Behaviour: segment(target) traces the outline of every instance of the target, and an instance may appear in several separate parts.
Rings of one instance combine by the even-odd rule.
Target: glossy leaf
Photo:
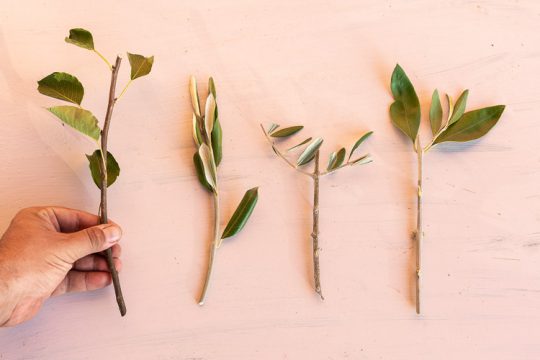
[[[65,38],[65,42],[84,48],[88,50],[94,50],[94,46],[93,37],[91,33],[87,30],[80,28],[70,29],[69,36]]]
[[[208,190],[212,192],[213,190],[212,186],[210,185],[206,179],[204,171],[204,166],[201,158],[199,154],[199,152],[195,152],[193,158],[194,165],[196,170],[197,177],[200,183]]]
[[[306,139],[300,143],[291,147],[288,149],[287,150],[287,151],[291,151],[306,144],[312,140],[312,137],[310,137]]]
[[[316,152],[319,150],[323,142],[323,138],[316,138],[307,146],[303,153],[299,157],[297,162],[297,166],[301,166],[306,164],[310,162],[315,156]]]
[[[345,159],[346,153],[346,152],[345,148],[341,148],[337,153],[332,153],[336,155],[332,156],[331,157],[327,168],[328,172],[336,169],[342,165]]]
[[[212,130],[214,125],[216,108],[216,104],[214,96],[210,93],[206,101],[204,120],[205,130],[208,137],[211,137]]]
[[[131,74],[130,76],[131,80],[144,76],[150,73],[153,65],[154,60],[154,56],[149,57],[145,57],[141,55],[137,54],[132,54],[128,52],[127,54],[131,68]]]
[[[418,133],[420,122],[420,106],[418,98],[413,86],[409,79],[403,70],[399,65],[396,65],[391,78],[391,88],[393,96],[395,100],[390,107],[390,115],[393,123],[414,142],[416,139]]]
[[[58,117],[61,121],[82,133],[92,138],[97,141],[99,139],[101,131],[98,125],[98,122],[94,115],[89,111],[84,109],[73,106],[55,106],[47,109],[52,113]]]
[[[453,108],[453,110],[452,114],[449,118],[448,125],[451,125],[460,119],[463,114],[464,114],[466,106],[469,91],[465,90],[460,96],[457,100]]]
[[[217,167],[221,163],[222,157],[222,129],[218,118],[216,118],[215,121],[211,135],[212,148],[215,162]]]
[[[293,127],[289,127],[281,129],[270,134],[270,136],[274,137],[281,138],[287,137],[293,135],[303,129],[303,126],[291,126]]]
[[[101,185],[102,181],[101,179],[102,171],[102,155],[101,150],[95,150],[92,155],[86,155],[89,162],[89,166],[91,173],[92,178],[97,187],[101,189]],[[107,187],[109,187],[115,182],[118,177],[120,173],[120,169],[119,165],[111,153],[107,151],[107,161],[106,165],[107,169]]]
[[[279,125],[274,123],[272,123],[268,129],[267,133],[269,134],[271,133],[278,128],[279,128]]]
[[[204,144],[200,145],[198,152],[203,166],[203,170],[204,176],[207,182],[214,191],[216,189],[217,173],[215,164],[212,153],[208,145]]]
[[[226,239],[235,235],[242,230],[249,219],[255,207],[258,200],[258,187],[249,190],[245,193],[241,201],[233,214],[226,227],[222,235],[222,239]]]
[[[497,122],[505,109],[505,105],[498,105],[496,106],[488,107],[468,112],[462,115],[459,120],[451,125],[436,138],[433,144],[436,144],[448,141],[463,142],[478,139],[487,133]]]
[[[356,149],[366,140],[373,134],[373,131],[370,131],[360,137],[353,146],[350,152],[348,160],[350,160]]]
[[[431,105],[429,115],[430,120],[431,128],[433,135],[437,134],[441,128],[442,124],[442,118],[443,114],[439,94],[437,90],[435,90],[432,96]]]
[[[62,72],[55,72],[38,81],[38,90],[41,94],[58,99],[66,101],[71,103],[80,105],[84,95],[84,88],[78,79],[74,76],[70,74]]]
[[[190,94],[193,111],[199,118],[201,114],[200,102],[198,93],[197,82],[194,76],[190,76],[189,88]]]

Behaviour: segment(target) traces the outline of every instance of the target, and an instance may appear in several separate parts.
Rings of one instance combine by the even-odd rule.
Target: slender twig
[[[322,300],[324,300],[324,297],[322,293],[320,281],[320,269],[319,256],[320,250],[318,242],[319,238],[319,179],[320,181],[319,172],[319,150],[316,151],[314,162],[314,171],[313,175],[314,187],[313,214],[313,228],[311,236],[312,238],[313,255],[314,275],[314,282],[315,290]]]
[[[423,230],[422,198],[423,162],[423,155],[424,151],[421,146],[419,138],[417,138],[415,146],[416,148],[418,164],[418,177],[417,200],[417,227],[415,235],[416,241],[416,310],[417,314],[421,314],[421,291],[422,287],[421,268],[422,252]]]
[[[113,71],[113,66],[111,64],[100,52],[95,49],[93,51],[105,62],[111,71]]]
[[[209,253],[209,257],[207,271],[205,280],[204,284],[199,300],[198,305],[204,305],[205,300],[213,268],[214,260],[220,241],[220,209],[219,196],[217,190],[214,193],[214,234],[213,239],[210,246]],[[217,188],[217,182],[216,185]]]
[[[100,213],[101,217],[100,222],[102,224],[108,224],[107,201],[107,189],[108,185],[107,172],[107,158],[108,152],[107,148],[108,142],[108,135],[113,111],[116,100],[115,96],[115,92],[118,74],[121,63],[121,58],[117,56],[115,64],[111,69],[111,80],[108,104],[102,132],[101,135],[101,151],[102,157],[101,170],[101,194]],[[115,267],[111,249],[109,248],[105,252],[114,287],[116,298],[120,312],[123,317],[126,313],[126,308],[120,284],[118,273]]]
[[[123,89],[120,94],[116,99],[117,102],[124,94],[126,92],[128,88],[131,84],[133,80],[130,79]]]

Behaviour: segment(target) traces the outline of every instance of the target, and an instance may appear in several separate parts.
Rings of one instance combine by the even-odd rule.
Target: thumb
[[[72,233],[68,238],[64,248],[68,253],[71,261],[73,262],[85,256],[95,253],[103,251],[111,247],[119,241],[122,235],[122,232],[120,227],[114,224],[103,224],[84,229],[78,232]]]

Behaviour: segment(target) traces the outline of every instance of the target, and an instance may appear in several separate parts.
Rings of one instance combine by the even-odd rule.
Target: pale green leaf
[[[373,131],[369,131],[363,135],[356,141],[351,150],[349,156],[348,160],[350,160],[350,159],[357,148],[366,140],[373,134]]]
[[[101,189],[102,187],[102,172],[103,162],[101,150],[95,150],[92,155],[86,155],[89,162],[89,166],[91,173],[92,178],[97,187]],[[118,177],[120,173],[120,169],[119,165],[112,154],[109,152],[107,152],[107,161],[106,165],[107,169],[107,187],[109,187],[115,182]]]
[[[199,118],[201,115],[200,101],[199,98],[197,84],[196,78],[193,76],[190,77],[189,88],[192,106],[194,112]]]
[[[269,134],[271,133],[278,128],[279,128],[279,125],[274,123],[272,123],[268,129],[267,133]]]
[[[300,156],[297,161],[297,166],[301,166],[306,164],[310,162],[315,156],[316,153],[320,148],[323,142],[323,138],[315,138],[306,148],[302,154]]]
[[[80,105],[84,95],[84,88],[78,79],[74,76],[70,74],[62,72],[55,72],[38,81],[38,91],[44,95],[76,104]]]
[[[330,171],[334,170],[340,167],[343,163],[345,159],[346,154],[346,150],[345,148],[341,148],[336,154],[335,156],[331,157],[330,161],[328,165],[327,170]]]
[[[207,182],[214,191],[216,190],[217,174],[216,166],[214,161],[212,152],[208,146],[204,143],[200,145],[198,152],[203,166],[204,174],[205,178]]]
[[[436,135],[441,128],[442,124],[442,108],[438,91],[434,90],[432,97],[431,104],[429,115],[431,127],[433,135]]]
[[[420,122],[420,106],[418,98],[413,86],[409,79],[403,70],[399,65],[396,65],[391,78],[391,88],[393,96],[395,100],[390,107],[390,115],[393,123],[414,142],[416,139],[418,133]]]
[[[310,137],[306,139],[300,143],[291,147],[288,149],[287,150],[287,151],[291,151],[306,144],[312,140],[312,137]]]
[[[67,42],[88,50],[94,50],[94,46],[93,37],[91,33],[87,30],[80,28],[70,29],[69,37],[66,37],[65,40]]]
[[[373,161],[369,154],[367,154],[359,158],[349,162],[350,165],[361,165],[369,163]]]
[[[216,107],[216,104],[214,96],[210,93],[206,101],[204,120],[205,130],[208,137],[209,139],[211,136],[212,131],[214,126]]]
[[[466,106],[469,91],[465,90],[460,96],[457,100],[453,108],[453,110],[452,114],[449,118],[448,125],[451,125],[460,119],[463,114],[464,114]]]
[[[90,111],[73,106],[55,106],[47,109],[52,113],[57,116],[60,120],[82,133],[98,141],[101,131],[98,125],[98,121]]]
[[[194,140],[197,147],[203,142],[199,127],[198,119],[195,113],[193,113],[192,118],[192,131]]]
[[[212,186],[210,185],[206,179],[203,161],[202,160],[200,156],[199,152],[195,152],[193,158],[194,165],[196,170],[197,177],[200,183],[208,190],[212,192],[213,190]]]
[[[153,65],[154,60],[154,56],[146,57],[142,55],[136,54],[132,54],[128,52],[127,54],[131,68],[131,74],[130,76],[131,80],[144,76],[150,73]]]

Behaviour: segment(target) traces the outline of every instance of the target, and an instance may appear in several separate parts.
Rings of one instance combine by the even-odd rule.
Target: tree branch
[[[418,164],[418,177],[417,200],[417,227],[415,235],[416,241],[416,310],[417,314],[421,314],[421,272],[423,232],[422,196],[423,164],[423,150],[420,143],[420,141],[417,137],[416,148]]]
[[[319,161],[319,157],[320,153],[318,149],[314,157],[315,167],[313,175],[314,185],[313,217],[313,230],[311,235],[312,239],[313,254],[314,276],[314,284],[316,293],[320,296],[321,300],[324,300],[324,297],[322,293],[320,281],[320,270],[319,255],[320,249],[318,244],[319,228]]]

